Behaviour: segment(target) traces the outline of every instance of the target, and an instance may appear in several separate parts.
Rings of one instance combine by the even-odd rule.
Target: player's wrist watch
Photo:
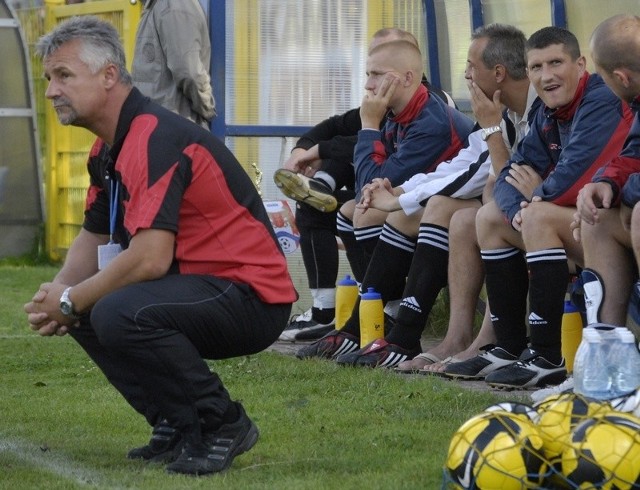
[[[74,306],[72,302],[69,297],[69,293],[72,287],[67,287],[63,292],[60,298],[60,310],[62,314],[69,317],[73,319],[79,318],[74,309]]]
[[[497,132],[502,132],[502,130],[501,126],[497,125],[496,126],[492,126],[487,128],[482,129],[481,133],[481,137],[483,141],[487,140],[489,136]]]

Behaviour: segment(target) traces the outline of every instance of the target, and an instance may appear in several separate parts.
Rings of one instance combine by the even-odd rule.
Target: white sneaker
[[[321,324],[312,319],[312,310],[311,308],[301,314],[292,318],[287,326],[278,339],[281,341],[289,341],[293,342],[299,340],[316,340],[335,329],[335,319],[327,324]]]
[[[543,400],[552,395],[559,394],[567,392],[573,392],[574,384],[574,380],[573,376],[569,376],[565,381],[558,385],[540,389],[533,392],[531,395],[532,400],[537,403]]]
[[[614,409],[621,412],[625,412],[632,413],[635,417],[640,417],[640,387],[629,394],[609,400],[609,402]]]

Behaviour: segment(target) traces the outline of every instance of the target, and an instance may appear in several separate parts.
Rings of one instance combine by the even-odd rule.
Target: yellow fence
[[[47,218],[46,223],[46,249],[52,259],[56,260],[62,258],[80,229],[83,219],[85,198],[88,181],[86,163],[89,150],[95,138],[93,134],[81,128],[60,125],[50,103],[44,102],[44,89],[40,89],[39,102],[45,104],[44,126],[40,126],[40,131],[45,131],[44,152],[45,162],[44,169]],[[61,21],[76,15],[95,15],[111,22],[121,34],[128,62],[132,60],[136,29],[140,16],[141,7],[139,2],[133,6],[129,0],[106,0],[68,5],[64,5],[62,0],[45,0],[44,27],[47,32]]]

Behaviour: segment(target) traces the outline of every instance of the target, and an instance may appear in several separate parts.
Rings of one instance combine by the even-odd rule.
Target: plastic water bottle
[[[632,332],[627,329],[617,330],[620,341],[612,351],[611,357],[616,361],[617,368],[613,378],[613,396],[620,396],[631,392],[640,386],[640,354],[636,347],[635,338]]]
[[[583,334],[582,341],[578,349],[574,365],[574,392],[590,398],[601,399],[611,398],[611,392],[612,382],[609,370],[607,364],[607,351],[602,337],[599,331],[591,326],[583,330]]]
[[[347,320],[351,317],[353,309],[358,297],[359,292],[357,282],[350,277],[350,275],[347,275],[337,283],[336,292],[336,321],[335,325],[338,330],[343,328]]]
[[[566,369],[570,374],[574,368],[574,361],[578,347],[582,339],[583,324],[581,314],[571,301],[565,301],[561,327],[561,351],[566,363]]]
[[[601,337],[604,361],[604,365],[608,372],[611,381],[610,388],[609,398],[617,396],[616,379],[620,365],[622,361],[620,357],[621,338],[622,332],[627,331],[626,327],[616,327],[612,325],[601,323],[591,325],[599,332]]]
[[[363,347],[377,339],[384,338],[384,316],[383,305],[380,293],[376,292],[373,287],[369,287],[367,292],[363,293],[361,296],[359,308],[360,322],[360,334],[361,342],[360,346]]]
[[[574,383],[574,392],[582,394],[584,390],[583,383],[584,368],[587,356],[592,348],[591,343],[588,341],[593,338],[593,329],[590,327],[586,327],[583,331],[581,342],[578,346],[574,359],[573,373]]]

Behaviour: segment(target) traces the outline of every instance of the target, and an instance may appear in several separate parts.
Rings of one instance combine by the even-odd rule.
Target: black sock
[[[381,294],[384,304],[388,301],[400,298],[404,289],[407,277],[415,250],[416,239],[406,235],[389,225],[385,223],[381,235],[373,252],[361,289],[365,292],[370,286]]]
[[[359,244],[364,252],[366,267],[368,268],[380,236],[382,232],[383,226],[368,226],[370,227],[365,227],[354,229],[354,233]]]
[[[366,291],[370,286],[380,293],[384,304],[390,300],[400,298],[405,284],[405,279],[409,270],[415,247],[415,239],[406,235],[389,225],[385,223],[380,237],[375,248],[366,274],[361,285],[361,291]],[[357,301],[351,316],[346,323],[342,330],[359,337],[359,301]]]
[[[448,242],[448,229],[432,224],[422,223],[420,227],[418,241],[396,320],[396,324],[385,338],[390,342],[407,349],[412,348],[419,343],[429,314],[441,289],[447,285],[448,259],[449,255]]]
[[[356,240],[353,228],[353,222],[338,211],[336,220],[338,236],[339,236],[344,245],[348,261],[355,280],[359,283],[363,281],[366,271],[368,260],[361,244]]]
[[[322,308],[312,307],[312,319],[321,324],[328,324],[335,319],[335,308]]]
[[[481,251],[486,273],[486,289],[490,307],[491,317],[497,340],[497,345],[514,355],[519,356],[526,347],[526,341],[527,331],[525,322],[528,284],[528,273],[525,260],[521,251],[515,247],[505,249],[485,250]]]
[[[561,362],[561,325],[564,308],[564,299],[569,278],[568,264],[565,250],[561,248],[555,248],[527,253],[526,257],[529,269],[529,304],[530,308],[529,325],[531,347],[539,354],[552,363],[557,364]]]

